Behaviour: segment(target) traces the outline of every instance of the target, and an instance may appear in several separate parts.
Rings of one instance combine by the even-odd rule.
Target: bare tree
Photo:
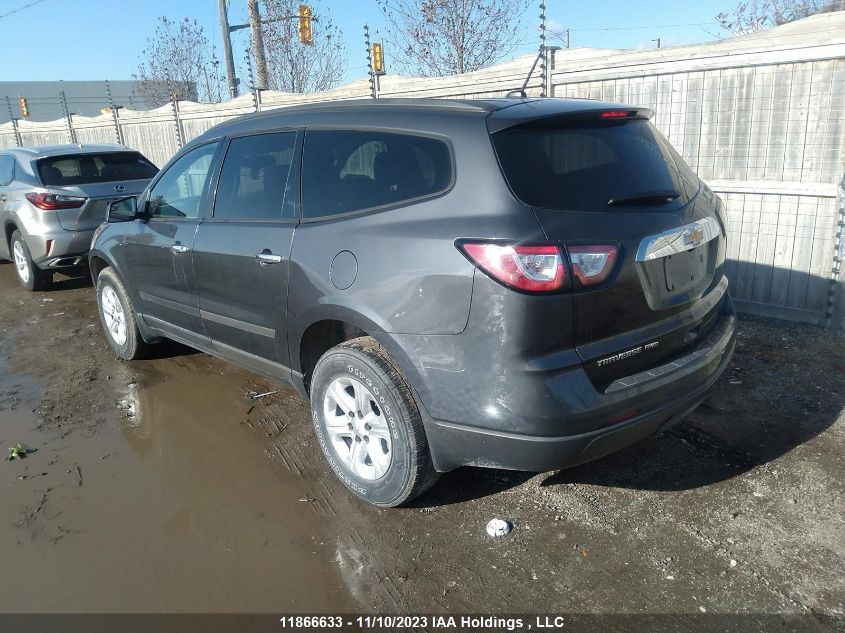
[[[162,105],[171,99],[171,91],[175,91],[178,99],[208,102],[220,102],[225,91],[221,90],[222,78],[218,69],[219,63],[202,26],[186,17],[178,22],[160,15],[154,35],[148,38],[138,66],[132,77],[141,83],[136,90],[137,95],[143,97],[149,104]]]
[[[740,35],[763,30],[821,13],[845,9],[845,0],[742,0],[732,12],[718,14],[716,18],[721,28],[733,34]]]
[[[401,71],[415,75],[430,77],[469,72],[491,65],[512,53],[517,48],[522,19],[530,0],[376,0],[389,24],[389,40],[392,51],[390,63]]]
[[[317,3],[313,8],[314,21],[312,22],[313,44],[304,44],[299,40],[298,29],[299,0],[263,0],[262,20],[264,24],[263,35],[265,45],[269,87],[283,92],[304,93],[323,91],[338,86],[343,79],[346,71],[346,55],[342,31],[332,20],[328,10]]]

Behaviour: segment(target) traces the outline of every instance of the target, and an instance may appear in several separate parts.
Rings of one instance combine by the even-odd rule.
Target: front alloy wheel
[[[126,343],[127,335],[126,317],[122,306],[113,288],[107,285],[103,287],[101,296],[103,319],[105,325],[112,339],[117,345],[121,347]]]
[[[137,322],[137,318],[129,295],[121,280],[111,268],[105,268],[100,273],[96,280],[97,301],[101,321],[106,335],[106,339],[117,356],[124,360],[132,360],[144,357],[149,350],[140,333]]]

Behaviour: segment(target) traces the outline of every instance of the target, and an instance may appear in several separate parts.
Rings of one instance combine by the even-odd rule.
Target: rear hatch
[[[109,202],[118,198],[140,194],[158,169],[138,152],[118,151],[114,152],[72,154],[43,158],[37,160],[36,167],[41,181],[54,197],[55,214],[63,230],[78,231],[94,229],[107,219]]]
[[[615,261],[608,261],[605,279],[592,285],[581,283],[577,274],[573,274],[573,319],[576,348],[593,383],[603,389],[615,381],[679,357],[711,330],[725,291],[722,272],[725,249],[724,229],[718,215],[718,201],[648,120],[651,112],[620,106],[609,110],[593,103],[587,112],[530,118],[498,129],[495,121],[491,126],[493,142],[506,179],[517,198],[531,207],[549,240],[563,244],[573,260],[579,247],[616,248]]]

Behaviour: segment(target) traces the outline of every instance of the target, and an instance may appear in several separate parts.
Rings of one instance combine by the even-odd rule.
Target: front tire
[[[137,318],[134,308],[127,292],[119,278],[111,268],[104,268],[97,277],[96,286],[98,309],[107,340],[115,353],[122,360],[133,360],[145,357],[149,350],[148,344],[142,339],[137,324]]]
[[[28,247],[20,232],[21,231],[15,230],[12,235],[10,243],[10,250],[20,284],[25,288],[32,291],[38,291],[47,289],[52,285],[53,277],[52,272],[42,270],[35,265],[33,261]]]
[[[421,418],[409,386],[393,360],[372,337],[363,337],[337,345],[324,354],[316,366],[311,383],[311,402],[314,425],[319,443],[332,469],[344,485],[359,497],[377,506],[394,507],[407,502],[423,493],[434,484],[438,476],[433,466]]]

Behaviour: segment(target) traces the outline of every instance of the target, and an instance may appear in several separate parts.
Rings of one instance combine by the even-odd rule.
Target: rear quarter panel
[[[342,319],[370,332],[423,335],[457,335],[467,328],[475,269],[454,244],[458,238],[543,239],[534,214],[514,201],[499,169],[482,115],[470,117],[414,118],[412,126],[391,126],[391,131],[435,133],[448,139],[453,146],[455,175],[452,188],[442,195],[407,205],[313,221],[304,221],[295,232],[291,257],[289,316],[292,365],[297,370],[300,339],[308,326],[322,319]],[[332,282],[332,261],[342,250],[354,253],[354,283],[344,290]]]

